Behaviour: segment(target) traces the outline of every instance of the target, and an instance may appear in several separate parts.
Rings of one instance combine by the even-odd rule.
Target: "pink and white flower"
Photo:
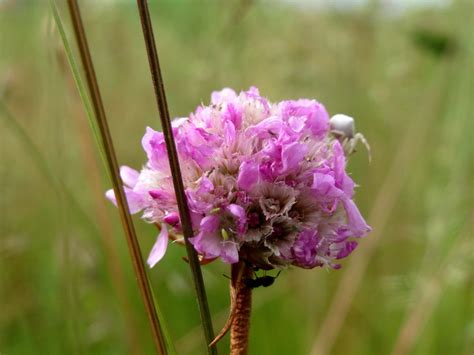
[[[256,87],[239,94],[227,88],[212,94],[211,105],[198,107],[194,113],[173,122],[173,132],[177,147],[188,204],[193,223],[194,236],[190,241],[203,259],[219,258],[226,263],[235,263],[242,259],[256,268],[271,269],[293,265],[305,268],[320,266],[341,267],[336,261],[349,255],[358,244],[354,239],[365,236],[370,230],[353,201],[354,183],[345,171],[346,157],[339,141],[330,133],[329,116],[323,105],[314,100],[305,99],[284,101],[275,104],[262,97]],[[148,160],[140,172],[122,166],[121,173],[131,213],[143,212],[143,217],[147,222],[161,225],[161,231],[148,259],[149,266],[153,266],[165,255],[170,231],[176,235],[182,233],[163,134],[148,127],[142,141]],[[106,195],[115,204],[114,192],[109,190]]]

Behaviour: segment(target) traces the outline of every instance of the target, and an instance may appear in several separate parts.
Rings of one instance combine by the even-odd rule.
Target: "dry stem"
[[[245,284],[245,280],[252,277],[252,270],[242,263],[232,264],[231,279],[231,299],[235,302],[233,306],[234,310],[233,315],[233,320],[231,324],[230,355],[246,355],[248,352],[248,340],[250,324],[251,308],[251,303],[252,289]]]

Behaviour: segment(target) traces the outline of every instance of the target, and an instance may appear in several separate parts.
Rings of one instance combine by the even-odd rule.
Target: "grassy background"
[[[363,149],[351,158],[349,169],[359,186],[356,200],[374,230],[339,271],[292,269],[283,273],[272,288],[255,290],[250,346],[252,354],[309,354],[312,348],[326,354],[469,354],[474,351],[473,233],[474,131],[474,9],[471,1],[460,1],[442,9],[425,9],[398,17],[384,16],[376,3],[351,13],[322,12],[253,1],[159,1],[151,5],[171,114],[184,117],[201,102],[208,102],[210,91],[227,86],[240,90],[255,84],[270,100],[304,97],[316,98],[325,104],[331,114],[342,112],[352,115],[372,146],[373,160],[369,166]],[[0,354],[105,354],[152,353],[152,342],[116,211],[101,195],[109,185],[86,123],[86,119],[46,2],[4,2],[0,6],[0,300]],[[159,127],[138,15],[133,2],[111,3],[83,2],[83,15],[120,163],[139,168],[146,159],[139,143],[146,126]],[[178,354],[203,354],[204,347],[189,269],[180,258],[186,250],[172,245],[165,259],[149,273]],[[216,330],[224,323],[229,302],[225,265],[216,262],[203,269]],[[144,255],[154,242],[157,230],[135,218]],[[69,38],[73,38],[66,9],[61,7]],[[227,337],[218,347],[225,354]]]

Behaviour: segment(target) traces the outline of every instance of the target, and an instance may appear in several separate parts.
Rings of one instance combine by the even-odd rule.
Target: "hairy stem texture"
[[[232,264],[231,285],[231,298],[235,299],[235,316],[231,328],[230,355],[244,355],[248,354],[248,342],[250,323],[251,311],[252,289],[246,285],[245,280],[252,277],[252,270],[241,263]]]

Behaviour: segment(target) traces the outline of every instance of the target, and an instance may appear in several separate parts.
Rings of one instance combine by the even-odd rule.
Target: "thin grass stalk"
[[[94,212],[97,218],[97,223],[102,243],[102,246],[106,254],[106,263],[109,275],[112,281],[112,285],[116,293],[120,304],[123,310],[129,350],[133,354],[143,354],[139,337],[136,318],[134,316],[129,298],[124,282],[125,278],[118,251],[109,214],[104,203],[103,194],[103,190],[100,173],[100,167],[93,150],[94,144],[81,110],[81,105],[75,96],[75,82],[71,73],[67,71],[66,56],[63,48],[59,48],[56,53],[61,72],[64,76],[67,85],[67,89],[74,98],[73,107],[75,121],[79,139],[83,166],[87,172],[86,177],[87,182],[92,192]]]
[[[99,150],[100,156],[105,169],[110,179],[110,175],[107,169],[107,165],[103,146],[103,142],[96,122],[94,118],[92,105],[86,92],[86,89],[81,76],[73,54],[72,49],[67,38],[59,12],[54,0],[50,0],[50,6],[54,21],[63,45],[65,54],[69,64],[75,84],[77,88],[85,111],[89,126],[93,134],[97,146]]]
[[[132,260],[133,267],[141,294],[149,320],[153,338],[156,349],[159,354],[166,354],[168,353],[160,323],[155,306],[151,289],[142,257],[137,237],[124,192],[122,181],[120,177],[119,168],[110,132],[108,126],[106,115],[97,81],[93,64],[77,0],[68,0],[68,5],[81,58],[86,74],[86,79],[90,93],[97,123],[104,146],[104,152],[106,157],[108,169],[110,173],[120,215]]]
[[[30,137],[25,129],[20,125],[18,120],[8,108],[0,96],[0,112],[5,121],[10,127],[14,134],[19,140],[28,152],[32,160],[37,166],[40,172],[50,184],[50,186],[58,196],[61,194],[59,183],[57,177],[55,176],[47,162],[46,158],[42,155],[39,149]]]
[[[167,149],[170,167],[172,174],[173,183],[178,205],[181,223],[188,257],[193,277],[195,289],[200,311],[201,320],[207,345],[210,344],[214,337],[213,327],[200,264],[195,249],[188,240],[193,237],[193,230],[185,193],[177,152],[172,131],[171,123],[158,56],[148,5],[146,0],[137,0],[137,4],[140,16],[142,27],[153,84],[163,132]],[[217,354],[215,346],[208,346],[208,354]]]
[[[60,225],[58,230],[64,231],[65,208],[61,207],[67,206],[72,210],[71,215],[79,216],[83,224],[93,228],[93,223],[69,190],[53,171],[45,157],[26,130],[20,125],[19,120],[8,108],[0,96],[0,115],[5,121],[13,136],[15,137],[37,168],[39,173],[44,177],[47,182],[49,187],[53,190],[60,205],[57,221]],[[70,237],[68,233],[64,233],[64,237],[61,241],[62,253],[63,258],[61,260],[63,279],[62,297],[67,301],[60,305],[62,311],[66,314],[67,321],[65,334],[67,334],[65,341],[73,344],[72,349],[74,354],[82,353],[81,348],[81,341],[77,339],[80,332],[77,322],[77,314],[75,304],[77,304],[77,289],[72,287],[71,281],[74,274],[71,270],[71,254]],[[96,229],[91,228],[90,233],[95,234],[97,233]],[[65,343],[61,346],[66,346]]]
[[[90,228],[90,233],[98,233],[97,229],[92,221],[71,192],[53,172],[46,159],[34,142],[26,130],[19,124],[19,120],[8,108],[2,99],[0,97],[0,117],[3,117],[13,134],[23,146],[25,150],[29,155],[31,159],[37,167],[39,172],[45,179],[58,197],[59,198],[64,195],[69,206],[74,210],[74,214],[80,217],[81,221]]]

